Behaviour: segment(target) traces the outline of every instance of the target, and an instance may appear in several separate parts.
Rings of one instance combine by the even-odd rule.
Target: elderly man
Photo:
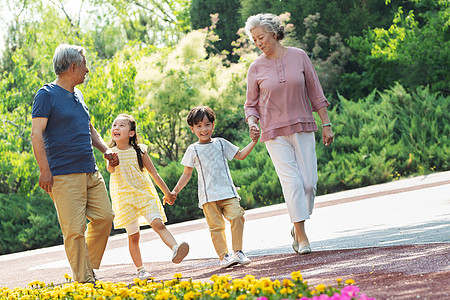
[[[56,48],[53,59],[54,69],[57,76],[56,81],[44,85],[35,95],[32,112],[32,142],[34,154],[40,170],[39,186],[49,194],[53,201],[56,208],[60,225],[63,235],[66,254],[72,269],[74,280],[82,283],[95,281],[93,268],[98,269],[105,249],[110,232],[114,215],[103,178],[97,167],[93,153],[93,146],[100,150],[112,165],[119,164],[117,153],[112,153],[104,141],[90,122],[90,116],[82,94],[75,86],[83,83],[86,75],[89,71],[86,62],[85,49],[79,46],[63,44]],[[90,221],[86,228],[86,218]]]

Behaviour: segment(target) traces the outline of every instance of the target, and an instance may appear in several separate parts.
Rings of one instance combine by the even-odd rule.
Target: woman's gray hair
[[[284,33],[285,29],[279,17],[273,14],[267,13],[259,14],[252,16],[248,18],[245,24],[245,30],[251,41],[253,41],[253,38],[251,32],[254,28],[259,27],[263,28],[266,32],[275,33],[277,40],[282,40],[285,35]]]
[[[58,75],[68,70],[74,62],[78,66],[83,63],[83,56],[86,52],[84,48],[80,46],[75,45],[61,44],[56,49],[53,58],[53,64],[56,75]]]

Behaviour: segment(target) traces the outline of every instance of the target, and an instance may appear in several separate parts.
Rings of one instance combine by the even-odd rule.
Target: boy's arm
[[[246,147],[241,150],[240,150],[235,154],[234,158],[238,159],[239,160],[244,160],[249,154],[253,149],[255,146],[257,142],[252,140]]]
[[[174,189],[173,188],[173,193],[175,193],[175,196],[184,188],[189,181],[191,177],[193,169],[192,167],[185,166],[184,171],[176,185]]]

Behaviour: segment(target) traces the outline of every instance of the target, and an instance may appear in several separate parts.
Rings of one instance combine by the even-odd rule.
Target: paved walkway
[[[275,205],[246,211],[246,222],[244,236],[244,250],[255,262],[246,267],[221,270],[212,245],[205,220],[201,219],[167,226],[178,241],[187,241],[191,246],[191,251],[185,261],[178,266],[170,262],[171,252],[151,229],[143,230],[141,246],[142,257],[147,267],[158,280],[170,279],[173,274],[181,271],[184,276],[207,281],[212,274],[228,273],[235,277],[251,273],[259,278],[265,276],[285,278],[294,270],[301,270],[305,279],[313,283],[330,282],[339,277],[360,280],[363,285],[359,285],[364,292],[379,299],[409,299],[411,287],[401,282],[410,276],[421,275],[425,281],[439,279],[440,291],[414,286],[414,297],[419,296],[425,299],[429,296],[450,295],[450,172],[443,172],[317,197],[312,219],[307,222],[307,230],[313,251],[311,255],[301,256],[294,254],[290,245],[292,241],[290,234],[291,226],[285,204]],[[33,280],[62,283],[64,273],[71,273],[62,245],[48,248],[0,256],[0,285],[8,287],[25,286]],[[131,282],[135,274],[127,246],[127,238],[124,233],[110,238],[101,269],[96,272],[100,280]],[[386,291],[387,284],[379,288],[376,282],[385,282],[387,274],[394,274],[396,289]],[[386,298],[382,295],[392,295]]]

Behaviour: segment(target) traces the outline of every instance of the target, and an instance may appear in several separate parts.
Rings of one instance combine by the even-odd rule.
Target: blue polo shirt
[[[46,128],[43,134],[46,154],[50,169],[53,176],[77,173],[90,173],[98,170],[93,153],[92,143],[90,129],[90,116],[82,94],[80,90],[75,87],[74,94],[53,83],[49,83],[44,85],[35,95],[32,112],[32,118],[42,117],[48,119]]]

